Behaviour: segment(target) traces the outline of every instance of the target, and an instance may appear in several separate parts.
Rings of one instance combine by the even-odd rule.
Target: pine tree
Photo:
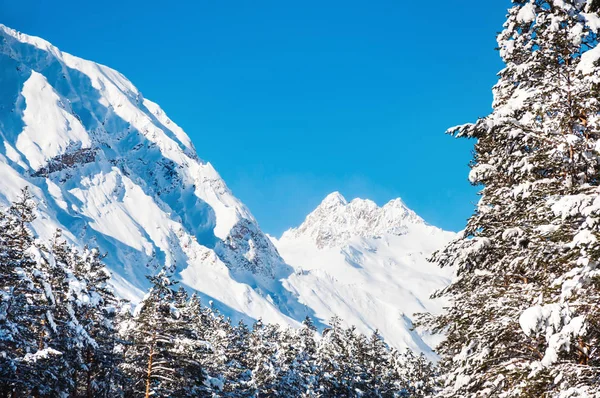
[[[445,314],[430,319],[430,325],[448,334],[440,348],[446,384],[440,396],[494,397],[501,396],[553,397],[567,391],[572,396],[599,396],[600,352],[597,348],[600,343],[600,273],[597,269],[600,252],[600,209],[598,205],[600,116],[598,52],[596,48],[600,23],[597,1],[573,0],[514,0],[503,29],[498,38],[500,53],[506,64],[494,89],[493,113],[475,123],[450,129],[455,136],[477,138],[470,176],[471,183],[483,185],[480,201],[462,236],[432,258],[441,266],[456,266],[458,279],[440,294],[454,303]]]
[[[317,365],[319,373],[319,392],[322,397],[353,397],[353,382],[350,377],[351,373],[351,367],[349,349],[347,340],[348,334],[342,326],[342,320],[338,317],[333,317],[330,321],[330,328],[325,329],[318,348],[317,357]]]
[[[279,352],[279,345],[280,335],[279,326],[275,324],[265,324],[259,319],[254,325],[249,337],[249,363],[251,371],[251,376],[250,385],[253,391],[252,395],[258,395],[262,397],[272,397],[276,395],[277,391],[277,381],[279,374],[277,356]]]
[[[350,390],[362,396],[375,397],[380,397],[378,386],[374,385],[370,371],[370,352],[369,341],[365,335],[357,332],[356,328],[353,326],[346,329],[345,332],[348,349],[347,350],[348,355],[345,364],[345,371],[343,375],[344,384],[348,386],[349,394],[351,396]]]
[[[0,379],[2,383],[0,387],[3,396],[16,388],[21,388],[25,382],[22,372],[17,367],[20,359],[36,345],[36,334],[26,327],[26,323],[22,321],[21,316],[25,314],[30,307],[28,300],[33,294],[31,283],[27,278],[22,267],[31,268],[32,263],[29,257],[24,252],[24,247],[20,241],[16,240],[13,226],[18,224],[6,214],[1,211],[0,216],[0,348]],[[28,241],[26,248],[31,244],[31,240]]]
[[[297,330],[290,328],[285,329],[282,333],[279,343],[279,353],[276,366],[279,370],[277,393],[281,396],[311,397],[316,396],[317,381],[316,376],[316,344],[315,339],[316,329],[308,316],[303,322],[301,327]]]
[[[55,394],[68,394],[72,396],[108,396],[112,383],[99,375],[113,371],[116,365],[110,363],[113,356],[113,344],[105,344],[114,337],[110,315],[100,310],[108,309],[116,303],[108,287],[109,274],[100,262],[96,251],[85,251],[90,255],[82,256],[62,239],[59,231],[48,247],[35,241],[28,225],[35,219],[35,203],[28,189],[24,189],[16,202],[12,204],[7,213],[0,213],[0,251],[1,295],[3,299],[2,314],[0,321],[0,346],[3,352],[0,362],[0,387],[3,394],[22,394],[36,396],[45,396]]]
[[[302,386],[301,397],[308,397],[316,396],[316,392],[318,388],[319,381],[317,367],[317,344],[315,338],[317,330],[312,320],[308,317],[306,317],[297,333],[298,335],[299,351],[295,363],[294,369]]]
[[[252,373],[251,367],[252,361],[250,357],[250,331],[247,325],[241,320],[236,328],[232,328],[229,321],[219,317],[219,331],[221,343],[224,344],[223,358],[225,361],[223,375],[225,383],[224,388],[225,396],[236,397],[245,397],[252,396],[255,388],[251,385]]]
[[[176,327],[172,329],[176,337],[175,344],[176,361],[180,363],[180,369],[178,373],[178,378],[181,384],[173,396],[186,397],[193,397],[210,396],[211,387],[205,384],[207,376],[204,366],[206,363],[207,348],[201,332],[192,326],[198,314],[199,309],[196,305],[200,302],[191,301],[185,289],[180,286],[175,295],[174,300],[174,306],[176,322]]]
[[[36,278],[38,282],[44,286],[44,292],[49,305],[46,314],[47,328],[43,338],[44,345],[51,347],[62,353],[61,361],[54,364],[60,373],[60,389],[72,396],[77,395],[79,389],[80,373],[84,371],[83,352],[86,346],[96,344],[79,322],[81,315],[77,301],[77,297],[72,288],[85,289],[75,278],[73,272],[77,259],[76,255],[65,241],[61,239],[61,232],[57,231],[49,249],[41,248],[43,252]]]
[[[408,350],[401,352],[397,350],[391,350],[388,354],[390,368],[386,370],[389,372],[388,384],[392,385],[391,389],[403,397],[412,397],[419,398],[437,396],[439,388],[438,375],[435,366],[421,354],[416,356],[412,351]]]
[[[62,360],[63,353],[45,345],[44,338],[48,326],[46,315],[49,304],[39,279],[38,263],[34,256],[37,251],[34,244],[33,234],[30,230],[30,223],[35,220],[35,204],[28,188],[24,188],[18,198],[0,218],[0,286],[2,300],[0,322],[0,393],[7,395],[17,393],[21,394],[42,395],[56,390],[61,371],[53,363]]]
[[[73,275],[79,284],[79,289],[73,292],[77,301],[78,322],[83,328],[89,338],[85,340],[85,345],[82,351],[83,370],[81,374],[80,395],[87,397],[106,397],[115,395],[116,384],[119,380],[118,365],[121,359],[115,350],[117,340],[116,331],[116,320],[119,303],[109,283],[111,275],[102,261],[102,257],[97,249],[90,249],[86,247],[82,253],[75,252],[75,262]]]
[[[133,343],[127,348],[122,368],[130,381],[126,391],[126,396],[167,396],[180,397],[203,396],[205,391],[203,374],[194,358],[195,342],[188,333],[187,321],[179,312],[184,300],[173,289],[175,283],[164,270],[157,275],[149,278],[153,286],[140,304],[128,337]]]
[[[370,392],[370,396],[377,397],[392,397],[395,389],[393,382],[393,377],[391,359],[389,350],[378,331],[374,331],[370,338],[366,343],[366,351],[361,359],[366,378],[363,376],[364,389]]]
[[[205,384],[208,390],[213,391],[217,394],[223,390],[225,381],[224,376],[226,368],[227,358],[226,354],[228,345],[228,336],[231,336],[233,332],[230,323],[223,317],[216,313],[214,309],[210,307],[203,307],[197,294],[193,294],[188,301],[183,311],[188,322],[190,329],[188,333],[197,341],[197,346],[195,350],[195,357],[205,375]]]
[[[316,396],[315,394],[319,381],[317,377],[317,344],[315,337],[317,330],[312,320],[307,316],[302,323],[302,327],[298,331],[298,335],[299,351],[295,363],[295,369],[302,384],[302,396]]]

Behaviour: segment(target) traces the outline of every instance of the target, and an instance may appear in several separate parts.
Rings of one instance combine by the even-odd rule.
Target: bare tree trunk
[[[150,396],[150,385],[152,373],[153,359],[154,349],[154,345],[156,337],[156,333],[157,332],[153,331],[152,338],[150,345],[150,348],[148,364],[146,382],[146,389],[145,398],[149,398]]]

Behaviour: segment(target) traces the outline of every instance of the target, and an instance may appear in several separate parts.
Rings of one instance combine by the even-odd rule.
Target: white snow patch
[[[519,22],[528,23],[535,21],[536,18],[535,3],[533,0],[522,7],[519,12],[517,16],[517,19]]]
[[[33,71],[23,87],[22,94],[26,101],[26,106],[23,116],[25,127],[18,137],[16,144],[17,149],[23,154],[33,169],[38,170],[50,159],[64,152],[73,143],[80,147],[89,147],[91,142],[87,132],[81,124],[65,107],[65,103],[49,84],[45,77],[39,73]]]

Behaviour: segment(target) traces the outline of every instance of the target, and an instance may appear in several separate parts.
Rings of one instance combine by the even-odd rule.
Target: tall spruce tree
[[[75,397],[80,387],[78,383],[84,370],[83,352],[86,346],[96,344],[79,322],[79,318],[83,316],[77,303],[78,297],[72,289],[75,285],[81,291],[85,291],[85,286],[75,279],[73,272],[77,258],[76,254],[65,241],[61,239],[61,232],[57,231],[50,247],[39,263],[39,268],[36,279],[43,285],[46,299],[49,304],[46,314],[48,328],[43,338],[44,344],[62,353],[61,361],[52,365],[60,370],[60,389]]]
[[[318,372],[316,367],[317,345],[315,337],[317,333],[317,329],[311,319],[307,316],[303,322],[301,328],[297,331],[298,339],[299,351],[294,363],[294,369],[297,373],[302,385],[301,397],[306,397],[315,396],[319,381],[317,377]]]
[[[316,361],[319,373],[319,394],[323,397],[351,397],[353,393],[354,384],[348,338],[350,333],[342,327],[342,320],[338,317],[333,317],[330,321],[330,328],[325,329],[318,348],[317,357]]]
[[[456,266],[458,280],[438,294],[450,298],[452,305],[445,314],[430,319],[432,326],[448,335],[439,348],[446,377],[440,396],[468,397],[577,397],[600,397],[600,274],[598,264],[600,253],[600,152],[600,117],[598,51],[599,3],[590,0],[514,0],[503,29],[498,38],[500,54],[506,64],[494,89],[493,113],[475,123],[451,129],[450,134],[478,139],[469,179],[474,184],[483,185],[480,201],[462,237],[434,255],[433,260],[442,266]]]
[[[125,396],[155,396],[184,397],[211,396],[204,384],[205,375],[197,359],[198,341],[191,330],[185,310],[187,297],[184,291],[176,291],[172,289],[176,284],[164,270],[155,276],[148,277],[153,286],[140,304],[136,315],[131,321],[131,326],[126,334],[131,343],[125,352],[122,368],[129,380]]]
[[[392,359],[388,348],[379,333],[375,330],[366,344],[365,351],[362,357],[363,367],[366,377],[363,377],[363,381],[365,390],[372,392],[373,396],[377,396],[388,397],[392,396],[395,390],[393,369],[392,365]]]
[[[259,319],[254,324],[251,332],[249,336],[249,352],[248,352],[251,375],[250,384],[253,396],[270,397],[276,396],[277,392],[277,381],[280,371],[278,365],[277,356],[279,349],[280,332],[278,324],[265,324]]]
[[[316,329],[308,316],[303,322],[301,327],[296,330],[289,328],[282,332],[280,342],[280,353],[278,356],[278,368],[280,373],[277,390],[280,395],[285,396],[308,397],[316,396],[317,381],[316,358],[316,343],[315,339]]]
[[[110,397],[116,394],[121,375],[118,370],[118,364],[122,359],[115,349],[117,342],[117,315],[120,304],[109,283],[111,275],[103,262],[98,249],[90,249],[86,247],[80,255],[75,270],[75,276],[86,285],[86,295],[79,300],[83,303],[84,314],[80,319],[80,323],[84,326],[87,333],[94,340],[95,345],[87,344],[83,355],[84,369],[83,379],[84,396],[88,398],[95,397]]]
[[[423,354],[416,355],[407,348],[404,352],[393,350],[387,354],[390,361],[390,368],[384,370],[390,374],[387,374],[392,385],[390,390],[403,397],[413,397],[417,398],[437,396],[439,388],[439,382],[435,365],[425,358]]]
[[[223,376],[225,383],[224,388],[225,396],[234,397],[247,397],[252,396],[254,389],[251,383],[252,377],[252,358],[250,358],[250,331],[244,321],[240,320],[239,324],[235,327],[231,327],[230,322],[221,315],[215,319],[218,323],[219,327],[217,336],[221,344],[224,344],[224,353],[223,358],[225,361],[224,366]]]
[[[7,396],[17,393],[22,394],[43,394],[52,391],[60,374],[56,367],[51,366],[55,360],[60,360],[62,353],[44,344],[43,337],[47,329],[46,314],[48,306],[43,289],[39,282],[38,273],[38,264],[32,254],[35,248],[33,235],[29,228],[31,222],[35,220],[35,204],[28,188],[24,188],[15,202],[4,212],[0,213],[0,389],[0,394]]]

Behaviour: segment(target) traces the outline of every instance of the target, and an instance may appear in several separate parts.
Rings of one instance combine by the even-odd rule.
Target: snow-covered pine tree
[[[197,330],[194,326],[196,318],[200,316],[199,300],[192,301],[184,288],[180,286],[175,295],[174,300],[174,306],[176,322],[176,327],[172,329],[176,336],[175,343],[175,353],[178,354],[177,360],[179,364],[178,378],[182,384],[174,396],[183,397],[194,397],[211,396],[210,392],[212,386],[207,385],[207,374],[203,366],[207,363],[207,345],[202,336],[202,332]]]
[[[600,255],[600,199],[599,190],[600,86],[598,34],[600,24],[598,0],[514,0],[503,29],[498,38],[500,54],[506,64],[494,89],[493,113],[475,123],[450,129],[455,136],[477,138],[470,176],[471,183],[483,185],[480,202],[462,237],[434,255],[433,260],[443,266],[456,266],[458,279],[439,294],[450,299],[453,304],[446,313],[433,319],[432,325],[448,335],[439,348],[446,384],[440,396],[465,397],[510,397],[600,396],[600,271],[597,266]]]
[[[44,395],[54,390],[60,371],[54,364],[58,361],[62,361],[62,353],[45,345],[44,339],[47,329],[46,316],[48,305],[44,291],[38,280],[38,264],[33,255],[35,248],[33,236],[28,226],[35,218],[35,204],[28,188],[24,188],[18,198],[0,218],[0,286],[2,301],[0,320],[0,393],[8,396],[13,394]]]
[[[224,375],[227,368],[227,356],[226,354],[229,341],[229,337],[233,335],[233,329],[228,321],[222,316],[216,313],[212,307],[203,307],[197,294],[194,292],[187,302],[182,312],[183,316],[188,320],[189,334],[196,342],[197,346],[194,351],[194,357],[202,370],[205,379],[204,383],[207,389],[218,394],[223,390],[225,382]]]
[[[371,376],[368,365],[370,361],[369,354],[369,343],[367,337],[363,334],[358,332],[355,326],[345,329],[345,338],[347,346],[347,356],[344,367],[345,369],[342,376],[343,383],[347,386],[349,394],[355,393],[358,395],[373,395],[375,398],[380,396],[378,389],[371,381]]]
[[[105,265],[98,249],[90,249],[86,247],[81,253],[75,252],[75,265],[73,273],[78,289],[72,289],[72,293],[76,298],[78,317],[78,322],[89,336],[82,353],[83,370],[80,374],[81,380],[78,384],[80,388],[80,395],[87,397],[105,397],[114,396],[119,379],[118,364],[121,359],[115,350],[117,338],[116,331],[116,319],[119,303],[109,283],[111,275]]]
[[[204,381],[207,391],[212,391],[217,395],[221,393],[225,384],[224,373],[226,368],[227,356],[226,356],[228,336],[232,333],[232,327],[228,320],[216,313],[212,307],[203,307],[197,293],[193,293],[188,301],[185,310],[186,316],[189,320],[190,333],[197,342],[197,346],[195,350],[195,357],[203,371]]]
[[[101,347],[93,336],[98,330],[110,328],[110,321],[105,315],[102,308],[104,300],[90,283],[95,282],[102,284],[102,280],[92,279],[90,265],[83,256],[63,239],[60,229],[55,235],[49,247],[39,247],[40,251],[39,269],[37,278],[44,288],[49,307],[46,315],[49,327],[45,337],[45,344],[63,353],[61,362],[54,365],[60,369],[60,386],[67,389],[70,396],[99,396],[107,393],[101,390],[100,380],[96,380],[94,372],[96,354],[113,355],[110,351],[111,347]],[[100,268],[102,264],[94,264]],[[109,368],[100,372],[110,371]]]
[[[218,351],[222,353],[223,366],[224,396],[231,397],[245,397],[252,396],[253,390],[251,383],[252,373],[250,368],[252,361],[250,357],[250,331],[244,321],[240,320],[239,324],[235,327],[231,326],[230,322],[221,315],[216,317],[218,330],[215,336],[218,342],[217,344],[221,347]]]
[[[312,397],[316,396],[317,380],[316,378],[317,374],[315,362],[316,358],[316,343],[315,339],[316,329],[311,319],[307,316],[299,329],[288,328],[283,331],[279,342],[280,352],[277,358],[277,367],[279,370],[278,385],[277,390],[280,396]]]
[[[103,267],[95,254],[84,258],[57,235],[49,247],[35,241],[28,225],[35,219],[35,204],[29,190],[25,188],[16,202],[11,205],[7,213],[0,214],[0,265],[2,297],[7,299],[0,322],[0,345],[4,353],[0,367],[1,392],[40,396],[51,394],[61,394],[100,396],[103,384],[99,377],[91,377],[90,367],[82,353],[93,351],[92,357],[96,358],[100,345],[90,336],[90,331],[100,329],[107,331],[111,324],[105,315],[94,314],[93,309],[107,302],[107,289],[108,274],[105,269],[103,277],[97,274]],[[101,372],[108,372],[111,367],[103,360]],[[105,358],[112,356],[112,347],[106,349]]]
[[[8,209],[9,221],[10,225],[6,227],[12,231],[12,235],[6,238],[12,239],[13,245],[23,251],[33,245],[33,235],[29,228],[31,223],[36,219],[35,211],[36,205],[33,196],[27,187],[22,189],[20,194],[16,201],[14,201]]]
[[[395,390],[394,381],[394,376],[390,352],[378,331],[374,331],[366,343],[365,351],[361,358],[365,375],[363,382],[365,390],[370,392],[375,396],[382,396],[384,397],[393,396]]]
[[[317,343],[315,337],[317,333],[317,329],[314,324],[311,318],[307,316],[302,323],[302,327],[297,331],[298,339],[298,352],[294,368],[298,378],[302,384],[302,397],[309,397],[316,396],[316,391],[318,387],[319,380],[317,379],[318,374],[316,366],[317,348]]]
[[[342,320],[338,317],[334,317],[329,321],[330,327],[323,331],[323,337],[319,343],[316,363],[318,368],[319,392],[320,396],[325,397],[351,397],[353,393],[353,383],[349,378],[351,366],[348,343],[347,339],[348,335],[346,331],[342,326]]]
[[[30,285],[39,293],[35,300],[44,307],[43,317],[37,330],[37,349],[61,354],[53,358],[44,352],[36,356],[44,358],[44,371],[49,374],[46,391],[67,393],[72,396],[109,396],[114,392],[114,379],[117,362],[114,350],[115,332],[113,322],[116,300],[108,285],[109,274],[100,260],[98,251],[85,249],[82,255],[62,238],[61,232],[57,231],[49,246],[38,243],[30,248],[29,252],[35,255]]]
[[[127,375],[129,382],[125,389],[126,396],[167,396],[180,397],[203,396],[203,385],[202,372],[190,374],[190,369],[197,369],[193,356],[194,342],[186,334],[188,327],[185,319],[180,316],[177,306],[177,294],[172,288],[176,284],[164,270],[158,274],[149,278],[153,286],[138,307],[136,316],[132,319],[133,325],[129,330],[128,336],[132,344],[126,349],[122,366],[123,372]]]
[[[251,377],[250,384],[253,396],[272,397],[277,393],[277,381],[279,374],[277,356],[279,349],[280,330],[278,325],[274,324],[264,324],[260,318],[254,324],[251,332],[249,336],[249,350],[248,355],[251,372]]]
[[[279,395],[290,396],[301,396],[303,381],[299,379],[296,367],[296,362],[300,349],[297,339],[297,331],[290,326],[280,331],[278,342],[278,349],[275,358],[275,367],[278,373],[275,389]]]
[[[393,386],[392,389],[402,397],[410,397],[419,398],[436,396],[439,389],[438,375],[435,367],[423,354],[415,355],[411,350],[407,349],[402,352],[394,349],[390,351],[389,355],[390,361],[390,368],[387,370],[391,373],[389,377]]]

